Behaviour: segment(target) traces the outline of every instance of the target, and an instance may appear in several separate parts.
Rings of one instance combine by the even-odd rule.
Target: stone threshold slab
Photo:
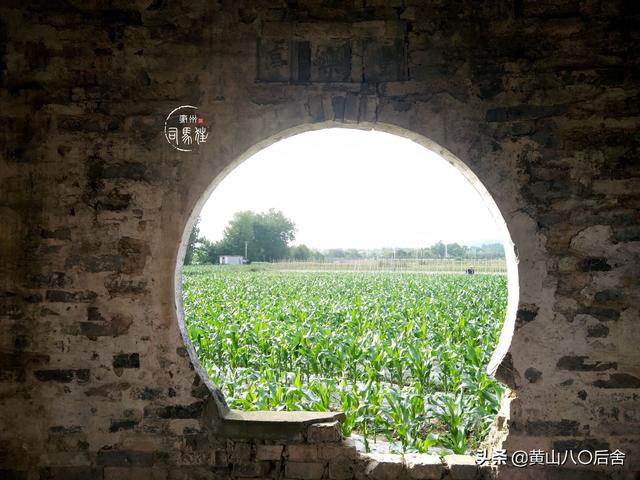
[[[221,424],[218,429],[220,433],[230,438],[245,438],[267,440],[291,440],[300,441],[306,439],[308,427],[313,424],[323,423],[335,421],[342,422],[347,418],[343,412],[320,412],[298,411],[247,411],[230,410],[223,415]]]

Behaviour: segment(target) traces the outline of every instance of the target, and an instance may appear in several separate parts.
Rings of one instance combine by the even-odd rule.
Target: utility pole
[[[244,257],[246,262],[248,260],[247,256],[248,246],[248,241],[245,241],[245,252]]]

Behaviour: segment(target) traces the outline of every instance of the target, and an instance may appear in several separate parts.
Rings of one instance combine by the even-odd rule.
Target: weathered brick
[[[445,471],[445,467],[440,457],[434,455],[420,454],[405,454],[405,462],[409,478],[419,480],[439,480],[443,475]]]
[[[554,421],[540,420],[531,420],[527,422],[526,427],[527,433],[534,436],[569,436],[576,435],[578,432],[579,422],[572,420],[563,419],[563,420]]]
[[[74,256],[67,259],[65,266],[68,269],[75,267],[79,267],[86,271],[94,273],[101,272],[110,272],[119,271],[122,266],[122,258],[118,255],[98,255],[96,256]]]
[[[286,455],[288,460],[296,462],[313,462],[319,460],[318,447],[315,445],[307,445],[303,444],[301,445],[290,445],[286,446]]]
[[[526,370],[525,369],[524,375],[527,380],[531,383],[534,383],[538,381],[542,376],[542,372],[532,367],[531,367]]]
[[[113,356],[113,360],[112,364],[113,368],[140,368],[140,358],[138,353],[121,353]]]
[[[257,477],[261,477],[269,471],[269,466],[268,462],[252,462],[248,463],[234,463],[232,469],[232,475],[239,477],[246,477],[250,478]]]
[[[256,445],[256,460],[268,460],[279,461],[282,457],[284,449],[284,445],[274,445]]]
[[[214,467],[197,465],[193,466],[172,467],[168,468],[168,475],[167,480],[219,480],[229,478],[229,466],[222,466]]]
[[[251,458],[252,454],[252,444],[245,442],[235,442],[231,451],[230,460],[233,463],[248,463]]]
[[[340,444],[327,444],[318,446],[318,450],[319,458],[325,460],[329,460],[341,457],[345,457],[352,460],[356,458],[357,450],[355,444],[348,438],[343,440]]]
[[[135,397],[142,400],[155,400],[161,397],[162,393],[160,389],[154,388],[146,387],[141,391],[135,391]]]
[[[324,477],[325,469],[325,464],[317,462],[300,462],[290,461],[285,464],[285,476],[288,478],[302,480],[318,480]]]
[[[134,428],[139,422],[134,420],[122,419],[124,420],[111,420],[111,424],[109,430],[111,432],[116,432],[122,430],[130,430]]]
[[[517,310],[516,315],[516,320],[520,325],[525,324],[533,321],[537,318],[538,308],[534,306],[527,306],[527,308],[521,308]]]
[[[613,369],[613,370],[617,369],[617,362],[604,362],[596,361],[592,363],[587,363],[588,356],[562,356],[557,363],[557,367],[562,370],[581,371],[592,371],[599,372]]]
[[[591,471],[584,468],[565,468],[554,467],[547,469],[546,473],[548,480],[607,480],[612,477],[605,472],[597,471]]]
[[[90,374],[88,369],[51,369],[47,370],[37,370],[33,373],[39,381],[46,382],[50,381],[64,383],[68,383],[75,380],[79,383],[84,383],[89,382]]]
[[[94,300],[97,296],[96,292],[90,291],[80,291],[74,292],[58,290],[48,290],[46,293],[46,300],[50,302],[77,303],[90,302]]]
[[[329,462],[329,478],[332,480],[345,480],[352,479],[354,475],[354,471],[355,463],[353,460],[346,457],[337,457]]]
[[[147,418],[174,419],[178,419],[199,418],[202,414],[204,406],[204,402],[197,402],[187,405],[170,405],[162,407],[156,407],[150,406],[144,408],[144,417]]]
[[[65,426],[61,425],[57,425],[49,427],[49,432],[55,434],[69,434],[78,433],[82,431],[82,426],[76,425]]]
[[[449,470],[449,475],[452,480],[474,480],[478,472],[478,466],[476,465],[474,457],[463,455],[445,455],[444,460]]]
[[[591,272],[610,271],[612,267],[608,263],[607,258],[597,257],[592,257],[584,259],[580,264],[581,271]]]
[[[561,440],[553,442],[553,446],[554,450],[559,452],[570,451],[578,452],[582,450],[586,450],[593,452],[596,450],[610,450],[610,443],[604,440],[593,438]]]
[[[601,324],[597,324],[593,325],[587,326],[587,337],[594,338],[603,338],[608,336],[610,331],[609,327],[605,325]]]
[[[150,480],[167,480],[168,476],[168,469],[165,467],[106,467],[104,470],[104,480],[137,480],[141,479]]]
[[[325,443],[338,442],[342,439],[341,424],[337,421],[330,422],[311,424],[308,429],[307,438],[310,443]]]
[[[388,454],[367,454],[366,457],[368,462],[366,466],[365,473],[370,480],[394,480],[400,478],[404,470],[405,466],[402,458],[400,455]]]
[[[152,466],[162,455],[158,452],[135,451],[125,450],[118,450],[107,449],[98,451],[96,461],[98,465],[107,466]]]
[[[527,119],[536,119],[559,115],[567,111],[567,105],[518,105],[509,107],[500,107],[486,111],[485,118],[487,122],[509,122]]]
[[[604,380],[597,380],[592,383],[595,387],[607,389],[636,389],[640,388],[640,378],[629,374],[623,373],[613,373],[615,374],[610,374],[608,379]]]
[[[41,479],[54,480],[101,480],[104,478],[102,469],[88,466],[63,466],[59,467],[48,467],[40,469],[39,475]],[[6,478],[0,474],[0,478],[4,479]]]

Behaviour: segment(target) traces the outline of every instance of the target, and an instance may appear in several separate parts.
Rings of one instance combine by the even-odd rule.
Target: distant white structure
[[[224,256],[219,256],[219,264],[222,265],[241,265],[245,263],[244,258],[245,257],[234,255],[222,255]]]

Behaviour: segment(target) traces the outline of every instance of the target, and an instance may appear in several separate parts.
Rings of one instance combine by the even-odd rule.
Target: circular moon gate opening
[[[481,258],[482,248],[462,248],[456,241],[407,246],[390,236],[384,239],[388,248],[341,249],[328,248],[332,240],[321,235],[331,221],[315,228],[303,219],[298,233],[305,229],[304,241],[323,250],[298,245],[278,254],[261,244],[259,234],[278,222],[279,209],[267,210],[272,204],[250,202],[247,191],[261,184],[217,178],[210,188],[218,187],[209,204],[237,205],[236,209],[257,212],[232,217],[226,229],[216,226],[222,240],[201,242],[199,253],[186,255],[200,264],[177,269],[176,287],[180,326],[196,368],[211,379],[232,408],[244,410],[342,410],[347,414],[342,433],[356,437],[364,450],[377,450],[463,453],[478,446],[497,411],[504,388],[487,373],[489,359],[505,353],[513,327],[513,307],[517,301],[515,259],[506,226],[493,200],[473,173],[449,152],[405,131],[386,133],[339,129],[340,135],[375,135],[388,142],[386,183],[371,186],[380,194],[371,198],[378,222],[391,231],[400,221],[392,215],[414,202],[398,201],[392,193],[426,186],[424,172],[409,171],[398,157],[398,140],[421,152],[424,163],[435,162],[456,174],[475,189],[474,199],[457,191],[440,193],[439,200],[418,199],[425,216],[440,209],[453,216],[480,199],[492,216],[504,245],[505,259],[491,261]],[[300,187],[299,195],[309,191],[309,182],[319,183],[318,164],[309,165],[309,138],[335,129],[298,135],[268,147],[260,144],[259,152],[236,171],[255,169],[262,185],[271,183],[278,170],[269,164],[268,152],[294,142],[303,147],[294,163],[308,173],[285,178],[285,184]],[[326,204],[342,189],[366,183],[368,176],[366,168],[339,168],[327,160],[322,166],[333,174],[323,185],[325,193],[316,195],[316,206],[329,210]],[[208,195],[204,196],[185,232],[179,265],[194,241],[192,228]],[[352,201],[341,203],[355,221],[366,200],[352,192]],[[424,230],[416,229],[413,236],[427,239],[429,231],[438,230],[438,216],[434,214]],[[295,188],[276,188],[270,199],[276,203],[296,194]],[[230,184],[227,190],[244,191],[240,201],[216,198]],[[393,173],[400,171],[405,180],[400,189],[392,189]],[[348,142],[342,145],[344,158],[358,154],[358,147],[349,151]],[[231,210],[211,214],[224,223],[231,215]],[[462,197],[462,210],[446,202],[455,196]],[[354,235],[343,220],[342,236]],[[279,168],[294,170],[291,164]],[[219,263],[240,263],[236,267]],[[302,210],[315,207],[296,205]],[[248,153],[235,166],[252,155]]]

